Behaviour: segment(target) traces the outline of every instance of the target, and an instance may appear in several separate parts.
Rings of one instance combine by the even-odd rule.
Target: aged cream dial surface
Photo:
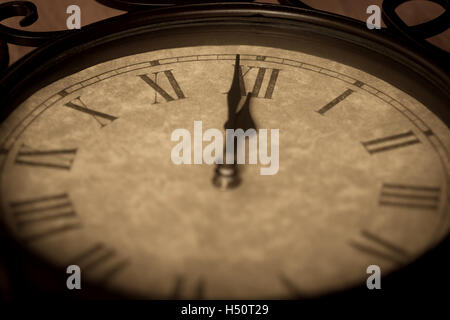
[[[265,47],[227,45],[189,47],[156,51],[129,56],[99,64],[57,81],[35,93],[17,108],[0,127],[1,196],[4,219],[14,235],[44,259],[58,266],[79,265],[87,280],[134,296],[155,298],[289,298],[297,295],[314,296],[364,283],[368,265],[377,264],[385,274],[411,262],[438,242],[448,231],[448,151],[450,137],[447,126],[418,101],[391,85],[360,70],[329,60],[297,52]],[[274,175],[260,175],[260,165],[243,165],[241,174],[242,182],[238,188],[222,191],[212,184],[215,165],[176,165],[171,161],[172,132],[182,127],[193,133],[193,122],[202,120],[203,130],[214,128],[222,130],[227,117],[227,93],[231,84],[236,54],[240,54],[245,90],[253,92],[250,109],[258,129],[279,129],[279,172]]]

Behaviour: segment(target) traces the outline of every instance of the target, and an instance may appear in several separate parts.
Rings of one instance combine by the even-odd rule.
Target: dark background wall
[[[31,0],[37,5],[40,18],[36,23],[31,26],[23,29],[35,31],[53,31],[66,28],[66,20],[68,16],[65,9],[70,5],[74,4],[80,6],[81,12],[82,25],[84,25],[123,13],[124,12],[102,6],[93,0]],[[369,5],[381,5],[382,0],[302,0],[307,4],[315,8],[347,16],[364,21],[366,21],[367,17],[366,10]],[[417,0],[406,3],[399,7],[398,13],[408,25],[412,25],[424,22],[430,20],[439,15],[443,12],[443,8],[436,4],[425,0]],[[438,36],[428,39],[434,44],[450,52],[450,29]],[[10,49],[12,63],[33,49],[28,48],[11,45]],[[6,25],[17,28],[18,24],[19,18],[12,18],[5,22]],[[275,0],[262,0],[258,2],[279,3]],[[10,0],[0,0],[1,4]]]

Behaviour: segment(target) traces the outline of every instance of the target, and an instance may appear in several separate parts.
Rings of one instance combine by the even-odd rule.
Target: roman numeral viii
[[[439,206],[440,194],[440,188],[436,187],[416,186],[397,184],[384,183],[380,195],[379,204],[382,206],[390,206],[420,209],[436,210]]]
[[[365,142],[362,142],[362,144],[369,153],[372,154],[388,151],[401,148],[420,143],[420,141],[412,131],[408,131],[408,132],[381,138]]]
[[[262,67],[246,66],[240,66],[239,74],[240,76],[240,87],[242,96],[247,96],[247,91],[245,85],[245,78],[248,78],[251,74],[256,75],[253,86],[252,92],[252,96],[255,97],[267,99],[272,99],[277,82],[280,71],[280,69],[271,69]],[[265,86],[265,90],[264,92],[263,86]]]
[[[155,96],[153,104],[158,104],[157,95],[158,93],[166,102],[170,102],[175,100],[184,99],[185,95],[182,90],[179,84],[175,78],[171,70],[162,71],[153,73],[153,79],[146,74],[138,75],[141,79],[151,87],[155,92]],[[173,91],[172,95],[167,92],[167,90],[163,89],[161,82],[161,77],[159,77],[159,73],[163,75]],[[175,99],[173,95],[177,96]]]
[[[68,195],[65,193],[61,194],[51,195],[38,198],[12,202],[10,205],[16,224],[18,230],[26,241],[32,241],[75,229],[81,226]]]
[[[15,163],[19,165],[35,166],[55,169],[70,170],[73,163],[76,155],[77,149],[64,149],[42,150],[37,150],[29,147],[23,144],[18,152],[16,156]]]

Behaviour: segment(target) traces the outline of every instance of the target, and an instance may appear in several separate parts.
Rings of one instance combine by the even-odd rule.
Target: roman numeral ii
[[[420,143],[420,141],[412,131],[408,131],[408,132],[380,138],[365,142],[361,143],[370,154],[374,154],[402,148],[412,145]]]

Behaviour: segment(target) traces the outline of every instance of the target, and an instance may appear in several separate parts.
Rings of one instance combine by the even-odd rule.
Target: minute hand
[[[241,89],[245,87],[242,82],[241,70],[240,63],[240,55],[237,53],[236,58],[234,71],[232,84],[227,96],[228,104],[228,119],[224,125],[225,129],[242,129],[245,131],[251,128],[256,129],[256,126],[252,118],[250,111],[250,105],[251,93],[248,93],[245,101],[241,109],[237,112],[241,98],[242,94]]]
[[[241,84],[242,78],[240,74],[241,70],[239,64],[240,56],[236,54],[236,60],[232,84],[227,96],[228,104],[228,119],[224,124],[225,129],[232,129],[234,130],[241,129],[245,131],[251,128],[256,129],[256,126],[251,116],[250,109],[250,105],[251,93],[247,94],[246,99],[241,109],[238,113],[237,111],[241,98],[241,90],[244,86]],[[237,187],[241,182],[241,181],[237,164],[237,150],[236,141],[234,141],[234,164],[218,164],[216,168],[213,180],[213,184],[220,189],[224,190]],[[226,148],[225,146],[223,154],[226,155]]]

